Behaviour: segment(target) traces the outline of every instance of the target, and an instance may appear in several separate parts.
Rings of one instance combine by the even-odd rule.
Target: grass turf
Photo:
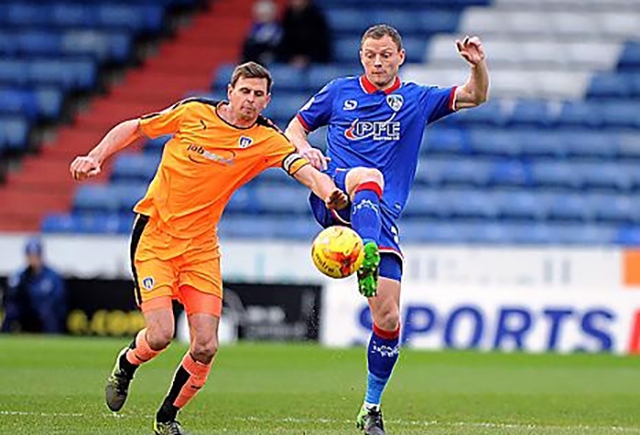
[[[403,350],[398,368],[384,398],[385,425],[389,435],[458,434],[554,434],[640,434],[640,358],[600,355],[540,355],[452,352],[422,352]],[[311,345],[270,344],[242,344],[221,348],[206,386],[179,417],[189,434],[330,435],[358,434],[353,423],[364,392],[364,349],[333,350]],[[128,402],[118,416],[109,412],[103,402],[104,383],[119,349],[127,344],[125,340],[34,337],[30,336],[10,337],[0,337],[0,434],[66,434],[101,435],[152,434],[151,422],[186,348],[178,343],[138,372],[131,388]]]

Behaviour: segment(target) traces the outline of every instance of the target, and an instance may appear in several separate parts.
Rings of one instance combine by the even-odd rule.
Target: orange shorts
[[[187,314],[200,313],[210,313],[219,317],[221,313],[223,295],[219,248],[215,237],[188,239],[175,238],[158,228],[153,221],[144,216],[140,216],[135,223],[131,239],[132,268],[135,284],[136,303],[145,311],[166,306],[168,300],[175,299],[184,304]]]

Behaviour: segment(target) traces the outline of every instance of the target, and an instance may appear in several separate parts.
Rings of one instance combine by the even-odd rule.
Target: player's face
[[[236,117],[245,121],[254,121],[270,101],[270,95],[267,88],[267,80],[263,78],[248,78],[240,77],[237,81],[234,87],[229,86],[228,91],[228,97],[230,106]]]
[[[398,73],[399,68],[403,63],[405,59],[405,50],[400,50],[389,36],[386,35],[379,39],[367,38],[363,43],[360,52],[360,60],[365,70],[365,74],[369,81],[379,88],[383,89],[391,85],[394,81]]]

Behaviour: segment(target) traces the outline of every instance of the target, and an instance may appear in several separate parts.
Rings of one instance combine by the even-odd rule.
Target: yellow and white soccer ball
[[[342,226],[331,226],[321,231],[316,237],[312,246],[312,260],[320,272],[332,278],[344,278],[353,274],[362,264],[364,257],[364,248],[362,239],[355,231],[350,228]]]

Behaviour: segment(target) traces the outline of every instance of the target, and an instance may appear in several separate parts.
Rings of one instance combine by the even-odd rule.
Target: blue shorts
[[[402,273],[403,256],[399,245],[398,232],[394,217],[389,212],[384,205],[380,207],[382,224],[379,245],[381,255],[380,276],[394,280],[401,281]],[[324,228],[335,225],[339,225],[350,226],[351,210],[351,206],[345,208],[339,211],[329,210],[322,199],[311,193],[309,200],[313,214],[317,222]],[[332,173],[328,173],[339,188],[346,192],[346,176],[349,170],[338,168]]]

